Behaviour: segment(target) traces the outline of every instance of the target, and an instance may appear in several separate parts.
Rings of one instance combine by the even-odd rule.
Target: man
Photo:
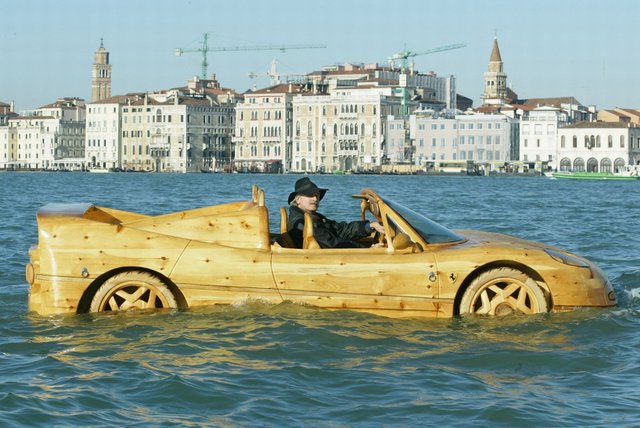
[[[289,234],[298,248],[302,248],[304,221],[304,212],[309,212],[313,220],[314,230],[314,238],[322,248],[364,248],[368,246],[355,241],[370,235],[373,230],[384,233],[384,228],[380,223],[366,221],[338,222],[331,220],[317,212],[320,202],[328,189],[320,188],[307,177],[303,177],[295,182],[295,191],[289,195],[288,202],[290,206],[287,226]]]

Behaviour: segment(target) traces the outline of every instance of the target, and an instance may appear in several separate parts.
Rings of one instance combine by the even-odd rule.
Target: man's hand
[[[379,233],[383,234],[385,233],[384,228],[379,222],[370,222],[369,224],[372,229]]]

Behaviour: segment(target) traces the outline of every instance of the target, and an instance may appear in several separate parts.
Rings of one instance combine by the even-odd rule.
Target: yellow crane
[[[207,79],[207,69],[208,65],[207,56],[209,52],[243,51],[270,50],[279,50],[283,52],[287,50],[300,49],[313,49],[326,48],[326,45],[316,44],[279,45],[266,45],[244,46],[214,47],[209,47],[208,42],[208,33],[204,33],[202,43],[199,48],[189,49],[177,48],[175,51],[176,56],[180,56],[184,53],[202,53],[202,60],[201,65],[202,69],[201,79]]]

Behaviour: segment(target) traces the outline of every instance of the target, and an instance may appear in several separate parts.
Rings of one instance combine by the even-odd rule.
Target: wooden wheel
[[[544,293],[534,280],[525,274],[517,270],[509,268],[499,268],[485,272],[472,281],[462,297],[460,305],[460,314],[467,313],[482,315],[497,316],[509,315],[513,313],[532,314],[548,312],[548,305]]]
[[[163,281],[149,273],[138,271],[129,271],[112,276],[97,290],[91,302],[89,312],[118,311],[141,309],[177,308],[177,303],[174,296]]]

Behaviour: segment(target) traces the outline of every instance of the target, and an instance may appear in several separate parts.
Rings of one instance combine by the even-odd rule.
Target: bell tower
[[[111,97],[111,66],[109,63],[109,52],[104,47],[102,37],[99,49],[94,53],[94,62],[92,68],[92,95],[91,100],[94,102]]]
[[[503,64],[498,44],[497,37],[495,37],[488,66],[488,71],[484,73],[484,79],[483,104],[505,104],[507,101],[507,76],[503,69]]]

